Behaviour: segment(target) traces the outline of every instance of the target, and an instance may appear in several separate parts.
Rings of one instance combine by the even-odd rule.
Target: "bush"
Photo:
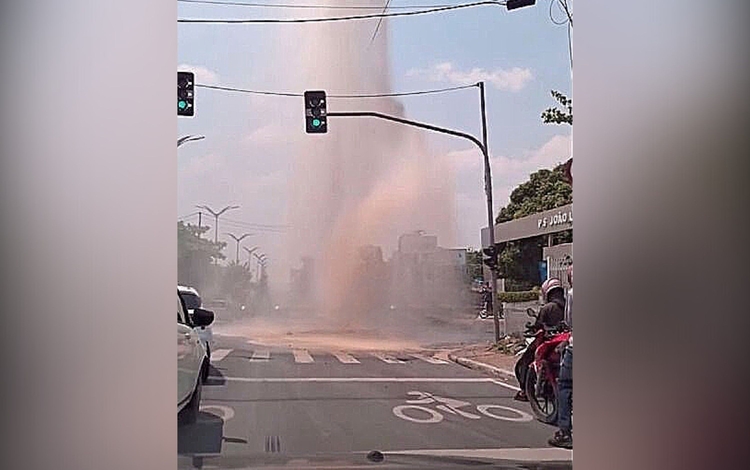
[[[521,280],[507,279],[505,281],[505,290],[509,292],[524,292],[532,290],[534,286],[533,282]]]
[[[505,303],[526,302],[538,300],[539,296],[539,290],[535,288],[529,291],[513,292],[502,292],[497,295],[500,301]]]

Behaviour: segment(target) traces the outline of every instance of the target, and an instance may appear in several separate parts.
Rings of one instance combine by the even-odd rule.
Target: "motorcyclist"
[[[568,280],[571,287],[568,291],[568,295],[565,312],[565,322],[571,330],[571,334],[567,343],[561,344],[563,349],[562,356],[560,373],[558,381],[558,394],[557,398],[558,420],[557,425],[559,429],[551,439],[547,442],[553,446],[572,449],[573,444],[572,431],[572,375],[573,349],[572,345],[573,341],[572,334],[572,293],[573,295],[572,264],[568,269]]]
[[[539,312],[534,323],[526,325],[530,331],[536,331],[540,329],[550,330],[559,327],[564,318],[566,301],[565,292],[559,279],[555,278],[545,280],[541,287],[542,297],[545,303]],[[515,374],[521,388],[514,398],[519,401],[529,401],[525,391],[525,385],[528,368],[533,361],[538,342],[535,340],[529,346],[515,365]]]

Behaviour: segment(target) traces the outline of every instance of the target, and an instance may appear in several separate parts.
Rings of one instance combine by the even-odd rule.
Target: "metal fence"
[[[566,243],[543,248],[543,259],[546,260],[547,266],[547,276],[560,279],[566,289],[569,287],[567,276],[567,270],[570,265],[572,265],[572,243]]]

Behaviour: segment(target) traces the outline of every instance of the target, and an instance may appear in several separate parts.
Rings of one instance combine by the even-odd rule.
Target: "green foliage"
[[[526,302],[538,300],[539,296],[539,289],[533,289],[528,291],[512,292],[502,292],[498,294],[498,297],[501,302],[507,303]]]
[[[475,251],[470,248],[467,252],[468,282],[472,282],[475,279],[479,279],[483,278],[482,254],[480,250]]]
[[[247,303],[249,299],[252,286],[251,282],[253,278],[252,271],[248,263],[239,264],[233,261],[223,269],[223,273],[221,286],[223,294],[227,297],[234,303]]]
[[[556,107],[547,108],[541,115],[543,123],[550,124],[564,124],[573,125],[572,107],[572,99],[567,98],[565,95],[552,89],[551,94],[555,100],[559,102],[564,109],[562,110]]]
[[[572,186],[565,181],[564,164],[560,164],[552,170],[543,169],[531,174],[529,180],[516,187],[511,194],[509,204],[501,209],[496,219],[497,224],[530,215],[541,211],[553,209],[560,206],[572,203]]]
[[[178,249],[178,283],[195,287],[200,290],[206,287],[212,268],[211,264],[225,257],[221,252],[225,245],[223,242],[217,243],[202,237],[209,229],[208,227],[200,227],[178,221],[177,227]]]
[[[558,165],[553,169],[541,169],[531,174],[528,180],[514,189],[510,196],[510,202],[499,211],[496,222],[500,223],[528,216],[542,211],[549,210],[572,203],[572,187],[565,179],[564,163]],[[525,290],[540,283],[540,277],[538,266],[547,237],[533,237],[527,239],[512,241],[500,245],[499,265],[501,274],[506,280],[506,290]],[[572,243],[572,229],[553,234],[553,243]]]

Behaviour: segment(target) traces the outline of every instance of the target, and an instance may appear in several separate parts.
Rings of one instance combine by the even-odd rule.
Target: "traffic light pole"
[[[494,219],[491,169],[488,149],[488,137],[485,96],[484,82],[479,82],[482,129],[482,141],[484,149],[484,165],[485,187],[487,206],[487,212],[489,232],[489,246],[495,247]],[[491,291],[492,295],[489,306],[493,314],[495,341],[497,344],[500,339],[500,330],[499,315],[497,307],[498,298],[497,291],[497,273],[496,269],[490,269]],[[496,259],[497,261],[497,254],[495,254]]]
[[[490,162],[486,144],[487,140],[487,135],[484,94],[484,84],[480,81],[482,116],[483,138],[484,143],[480,141],[472,135],[466,133],[393,116],[376,112],[328,112],[326,117],[372,117],[386,120],[441,133],[463,138],[472,142],[479,148],[483,155],[485,167],[485,190],[487,198],[487,208],[490,231],[489,242],[492,247],[495,243],[493,218],[492,186],[491,179]],[[497,296],[497,277],[495,271],[491,269],[491,286],[493,297],[491,304],[493,313],[495,340],[497,344],[500,338],[499,323],[499,319],[495,299]]]

